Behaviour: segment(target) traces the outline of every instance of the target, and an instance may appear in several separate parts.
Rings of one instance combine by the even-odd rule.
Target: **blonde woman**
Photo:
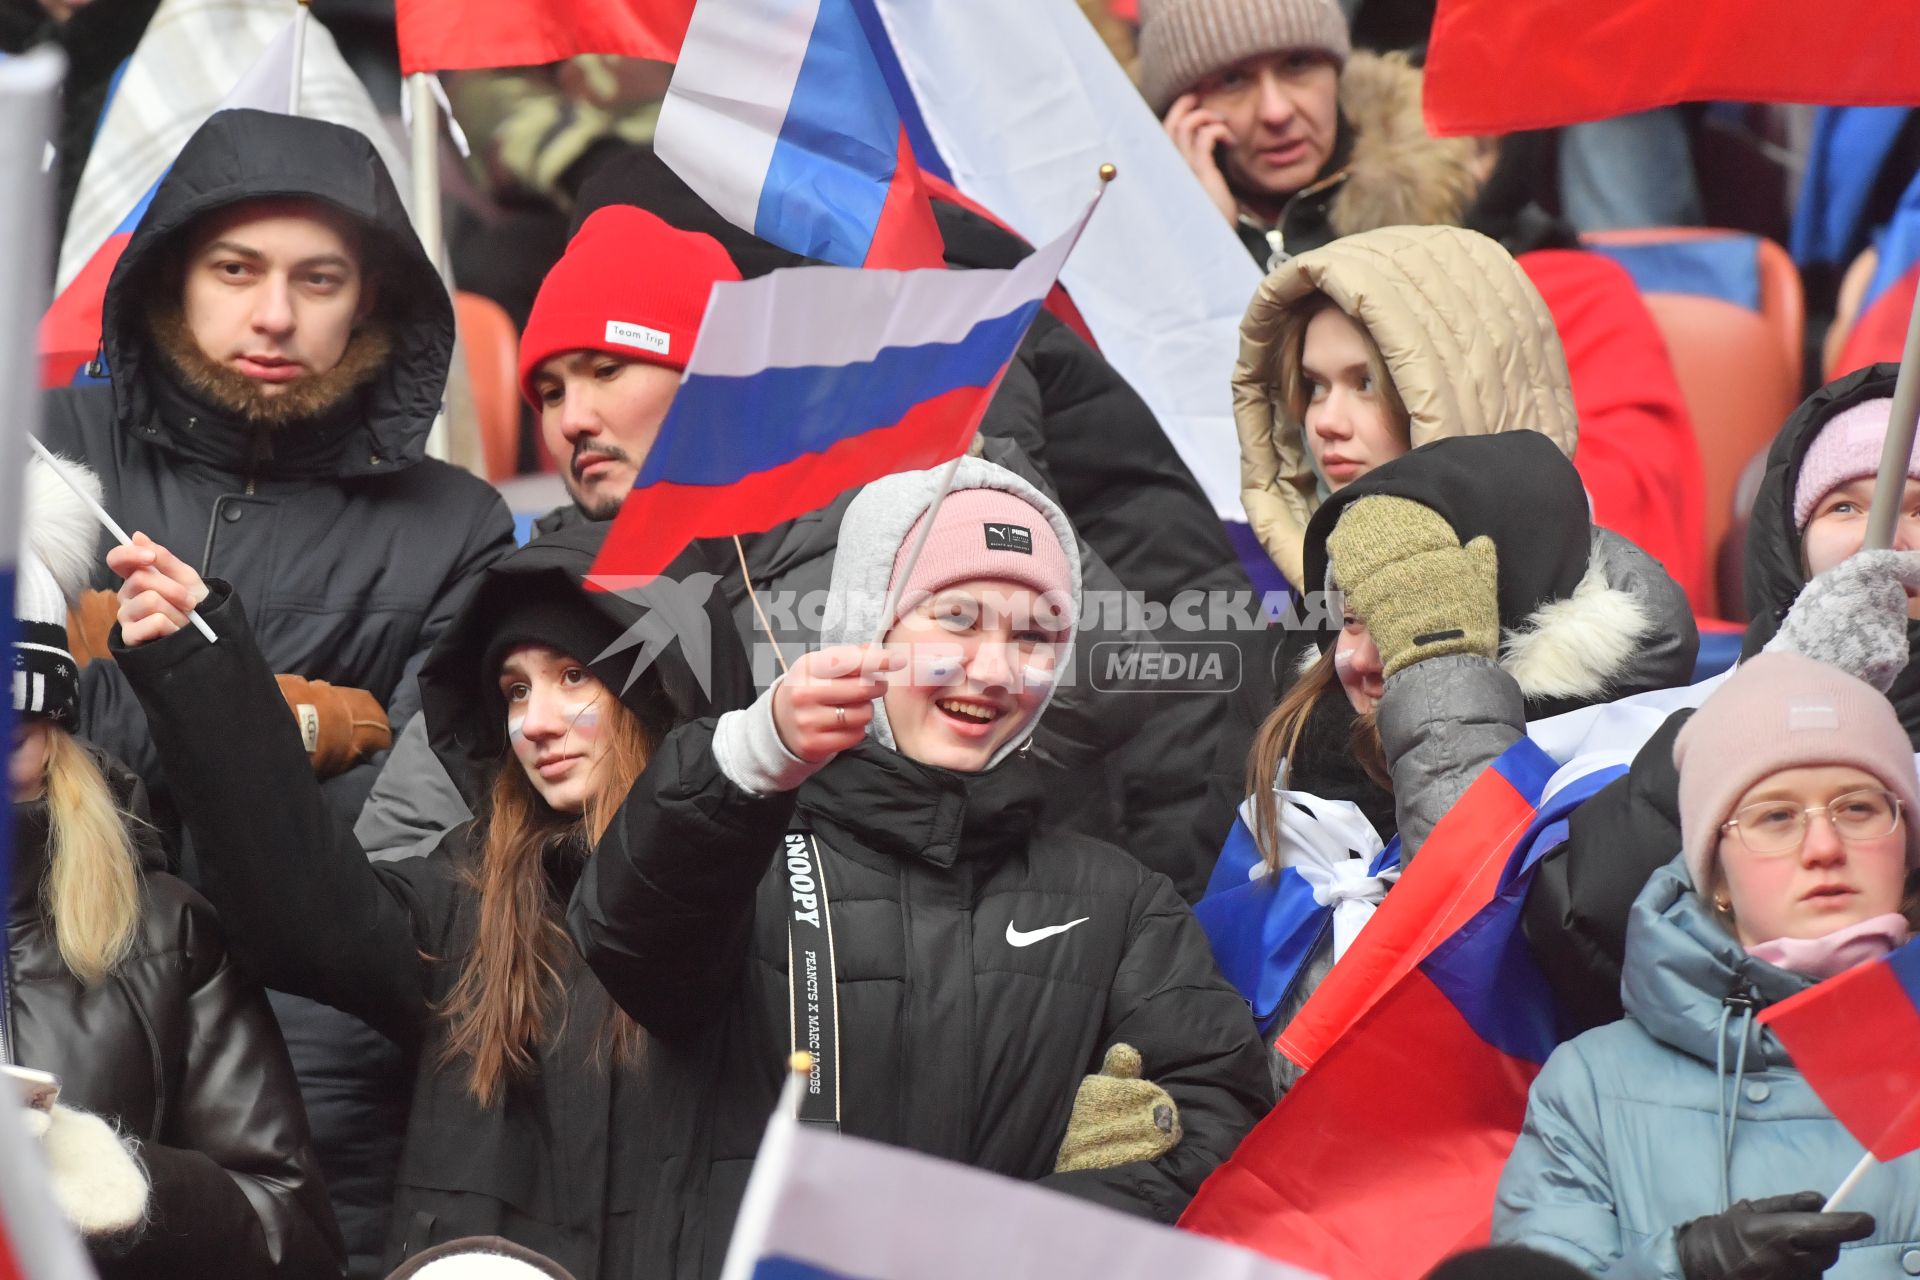
[[[29,537],[18,566],[13,703],[16,719],[9,769],[14,824],[5,968],[0,971],[0,1059],[58,1077],[59,1104],[32,1117],[54,1172],[56,1197],[88,1244],[102,1280],[124,1277],[319,1277],[339,1274],[339,1237],[309,1150],[305,1118],[285,1051],[261,991],[229,964],[217,919],[208,904],[184,883],[159,870],[137,812],[145,807],[137,779],[73,734],[77,687],[64,625],[68,599],[86,586],[97,536],[90,517],[44,464],[35,460],[28,468]]]

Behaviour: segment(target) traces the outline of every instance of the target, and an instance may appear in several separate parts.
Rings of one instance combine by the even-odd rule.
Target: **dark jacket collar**
[[[992,768],[972,775],[921,764],[870,740],[836,758],[801,790],[799,803],[820,839],[844,854],[857,845],[891,857],[923,862],[944,869],[965,861],[991,867],[1027,848],[1042,802],[1037,769],[1020,753]]]
[[[147,382],[152,410],[140,434],[183,458],[242,475],[281,478],[318,478],[350,473],[367,458],[353,456],[368,446],[364,429],[368,396],[364,391],[352,394],[318,417],[275,429],[249,422],[183,385],[157,352],[150,363]]]

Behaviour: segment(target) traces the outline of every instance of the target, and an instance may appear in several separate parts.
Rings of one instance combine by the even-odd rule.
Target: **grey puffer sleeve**
[[[1525,702],[1518,684],[1491,660],[1475,655],[1448,655],[1422,660],[1396,673],[1387,682],[1377,711],[1380,735],[1392,778],[1403,865],[1415,856],[1434,827],[1485,768],[1525,733]]]

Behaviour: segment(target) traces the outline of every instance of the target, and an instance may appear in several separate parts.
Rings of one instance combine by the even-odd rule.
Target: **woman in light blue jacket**
[[[1859,680],[1795,654],[1762,654],[1741,667],[1691,718],[1676,743],[1684,853],[1650,880],[1630,919],[1623,986],[1626,1019],[1579,1036],[1554,1052],[1533,1088],[1525,1126],[1500,1182],[1492,1238],[1559,1253],[1596,1275],[1691,1280],[1800,1280],[1920,1275],[1920,1155],[1872,1168],[1841,1213],[1818,1210],[1864,1153],[1790,1062],[1778,1040],[1755,1020],[1761,1010],[1906,941],[1920,910],[1914,871],[1920,840],[1913,751],[1887,699]]]

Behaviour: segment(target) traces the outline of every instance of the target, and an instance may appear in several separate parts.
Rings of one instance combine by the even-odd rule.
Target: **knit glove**
[[[54,1198],[74,1230],[82,1236],[97,1241],[136,1232],[145,1222],[150,1191],[147,1175],[130,1146],[100,1116],[56,1103],[49,1111],[23,1109],[23,1125],[41,1141]]]
[[[275,676],[281,691],[297,720],[314,774],[322,779],[334,777],[375,752],[391,747],[392,735],[386,713],[371,693],[358,689],[285,674]]]
[[[1076,1095],[1066,1134],[1056,1159],[1055,1172],[1110,1168],[1160,1158],[1177,1145],[1182,1136],[1176,1103],[1158,1084],[1142,1079],[1143,1064],[1140,1053],[1128,1044],[1116,1044],[1107,1050],[1100,1073],[1084,1077]]]
[[[1841,1243],[1865,1239],[1876,1229],[1872,1215],[1854,1212],[1820,1213],[1825,1197],[1811,1191],[1753,1201],[1740,1200],[1725,1212],[1696,1219],[1676,1229],[1676,1245],[1681,1271],[1686,1280],[1816,1280],[1838,1261]]]
[[[1386,679],[1413,663],[1442,655],[1467,654],[1495,658],[1500,638],[1496,547],[1484,534],[1463,547],[1451,526],[1437,512],[1412,500],[1384,495],[1361,498],[1343,511],[1326,544],[1335,577],[1354,613],[1366,625],[1380,653]]]
[[[1791,651],[1845,671],[1885,692],[1911,660],[1908,641],[1908,588],[1920,590],[1920,552],[1911,551],[1863,550],[1813,578],[1800,592],[1775,636],[1765,645],[1765,651]]]
[[[119,601],[117,593],[109,590],[91,590],[82,593],[70,603],[67,620],[68,646],[79,668],[84,668],[93,660],[113,661],[108,644],[108,637],[117,620]]]

